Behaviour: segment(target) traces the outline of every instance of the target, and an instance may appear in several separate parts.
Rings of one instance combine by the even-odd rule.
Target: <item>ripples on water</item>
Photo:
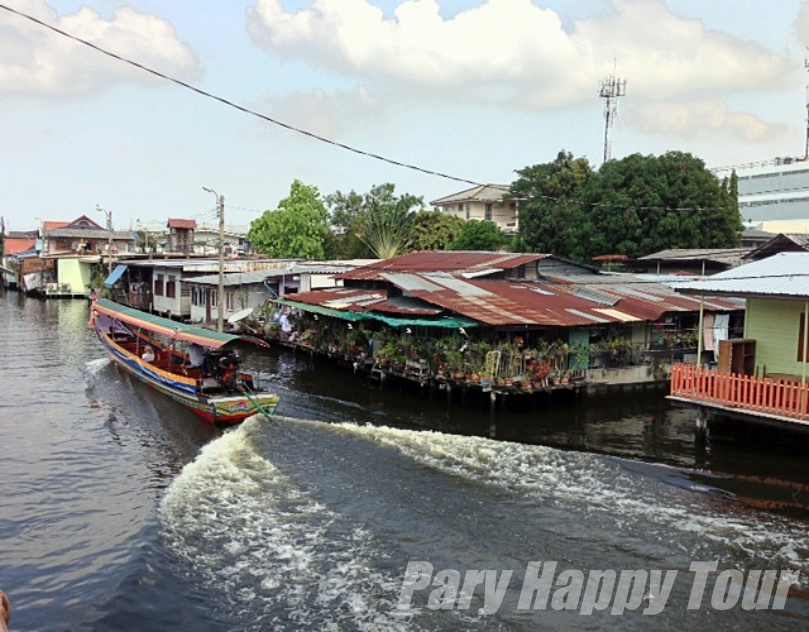
[[[688,593],[676,588],[670,610],[655,619],[566,616],[555,612],[533,617],[505,610],[493,618],[475,613],[427,612],[403,620],[392,612],[406,561],[424,558],[439,568],[512,568],[519,574],[527,561],[548,559],[579,568],[687,568],[691,559],[719,559],[724,566],[808,569],[805,515],[756,509],[743,499],[802,490],[801,465],[788,453],[741,464],[747,449],[717,446],[695,451],[688,418],[655,405],[634,404],[631,415],[570,409],[561,420],[543,411],[501,418],[494,429],[483,415],[448,413],[439,400],[416,403],[411,393],[388,393],[360,386],[336,372],[287,355],[252,358],[283,394],[283,414],[333,420],[332,425],[285,417],[269,422],[257,418],[221,435],[171,403],[129,380],[107,362],[86,326],[86,304],[16,301],[0,296],[0,363],[5,396],[0,403],[4,455],[0,462],[0,585],[14,599],[16,630],[287,630],[646,629],[656,627],[703,629],[805,629],[809,623],[803,603],[791,604],[790,613],[683,613]],[[419,429],[431,422],[440,427],[539,441],[557,446],[530,445]],[[662,465],[562,448],[583,447],[672,464]]]

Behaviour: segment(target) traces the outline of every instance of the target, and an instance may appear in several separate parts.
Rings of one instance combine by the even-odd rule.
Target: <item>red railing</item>
[[[807,408],[809,397],[809,385],[802,387],[799,381],[755,377],[702,369],[693,365],[679,364],[672,367],[671,380],[671,395],[697,402],[713,403],[725,406],[801,419],[809,419]]]

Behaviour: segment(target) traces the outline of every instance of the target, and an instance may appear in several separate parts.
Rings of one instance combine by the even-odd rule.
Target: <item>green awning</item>
[[[362,315],[355,312],[346,312],[318,306],[295,302],[283,299],[270,299],[277,304],[288,306],[292,308],[307,312],[331,317],[353,322],[362,320]]]
[[[344,311],[296,302],[284,299],[274,299],[275,303],[288,306],[299,310],[353,322],[372,320],[382,322],[391,327],[433,327],[450,329],[467,328],[473,328],[478,326],[477,322],[461,318],[445,317],[438,319],[410,318],[397,318],[370,312],[356,312]]]

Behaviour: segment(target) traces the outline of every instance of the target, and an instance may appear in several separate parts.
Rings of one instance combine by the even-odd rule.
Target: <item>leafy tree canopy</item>
[[[460,235],[465,223],[462,218],[437,211],[422,211],[416,215],[413,226],[412,233],[411,245],[414,250],[447,250]]]
[[[371,255],[381,258],[389,258],[404,253],[409,249],[415,215],[414,211],[424,207],[423,199],[409,194],[395,195],[395,184],[387,183],[372,187],[370,191],[362,195],[352,191],[348,195],[338,191],[326,199],[331,211],[332,224],[340,234],[334,237],[334,252],[348,258],[365,257]]]
[[[494,222],[487,220],[480,221],[474,220],[465,222],[458,237],[451,245],[451,250],[493,251],[497,250],[505,244],[507,240],[506,236]]]
[[[593,172],[584,158],[574,159],[570,153],[561,151],[554,162],[526,168],[518,172],[519,178],[512,186],[512,195],[520,200],[520,229],[522,238],[531,250],[552,253],[580,260],[603,254],[625,254],[636,257],[667,248],[713,248],[732,247],[737,244],[742,226],[738,210],[737,191],[731,182],[720,183],[699,159],[688,153],[669,152],[660,156],[632,155],[605,163],[598,172]]]
[[[270,257],[316,259],[325,257],[325,245],[328,234],[328,213],[317,188],[295,180],[292,184],[289,196],[280,202],[276,210],[266,212],[251,224],[249,238],[257,251]]]

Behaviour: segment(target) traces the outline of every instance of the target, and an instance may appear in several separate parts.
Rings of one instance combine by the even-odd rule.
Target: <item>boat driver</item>
[[[144,351],[141,357],[144,361],[148,363],[153,363],[155,360],[155,355],[152,347],[147,345],[144,350]]]

